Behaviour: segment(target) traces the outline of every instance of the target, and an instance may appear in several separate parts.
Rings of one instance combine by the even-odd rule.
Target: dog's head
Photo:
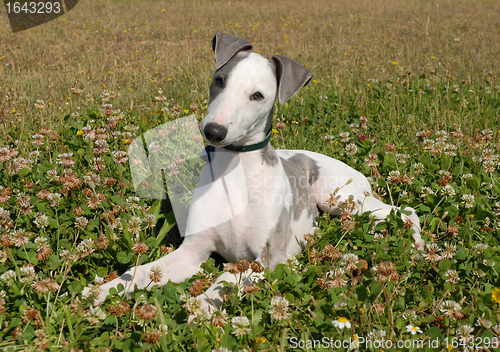
[[[216,69],[210,88],[210,98],[207,114],[202,123],[202,131],[206,139],[215,146],[236,145],[240,146],[257,143],[263,140],[272,127],[272,120],[276,98],[282,106],[303,87],[310,82],[312,75],[309,70],[287,57],[276,55],[270,60],[252,52],[253,47],[251,43],[242,39],[222,33],[217,33],[212,40],[212,46],[215,55]]]

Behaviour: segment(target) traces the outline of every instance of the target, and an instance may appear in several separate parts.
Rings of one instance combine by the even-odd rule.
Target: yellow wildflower
[[[500,303],[500,288],[495,288],[492,292],[492,298],[495,302]]]

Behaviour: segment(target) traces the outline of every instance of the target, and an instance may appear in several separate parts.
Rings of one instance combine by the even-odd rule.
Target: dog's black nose
[[[228,129],[223,126],[213,122],[210,122],[205,126],[204,131],[205,136],[209,142],[221,142],[226,136],[228,131],[226,130]]]

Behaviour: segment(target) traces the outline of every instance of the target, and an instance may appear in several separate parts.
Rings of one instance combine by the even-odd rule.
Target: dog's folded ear
[[[253,49],[253,45],[249,42],[240,38],[230,35],[223,33],[216,33],[213,38],[211,42],[215,57],[216,65],[216,71],[220,69],[223,66],[238,53],[242,51],[250,51]]]
[[[276,71],[278,86],[278,99],[280,104],[283,105],[303,87],[307,86],[310,82],[313,75],[309,70],[296,62],[286,57],[279,55],[271,57],[276,67]]]

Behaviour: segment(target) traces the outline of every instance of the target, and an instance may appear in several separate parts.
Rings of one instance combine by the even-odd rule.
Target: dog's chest
[[[293,235],[299,236],[310,231],[316,212],[316,207],[306,175],[302,173],[303,169],[295,166],[288,161],[277,158],[262,158],[264,152],[239,153],[239,162],[240,172],[235,168],[231,169],[233,174],[237,173],[239,177],[230,177],[220,174],[224,179],[226,188],[212,186],[211,195],[206,198],[212,200],[214,205],[230,202],[237,211],[226,221],[221,223],[212,229],[216,239],[217,251],[229,260],[236,260],[243,257],[256,259],[269,242],[275,245],[288,243]],[[230,170],[224,160],[216,157],[212,167],[226,170]]]

